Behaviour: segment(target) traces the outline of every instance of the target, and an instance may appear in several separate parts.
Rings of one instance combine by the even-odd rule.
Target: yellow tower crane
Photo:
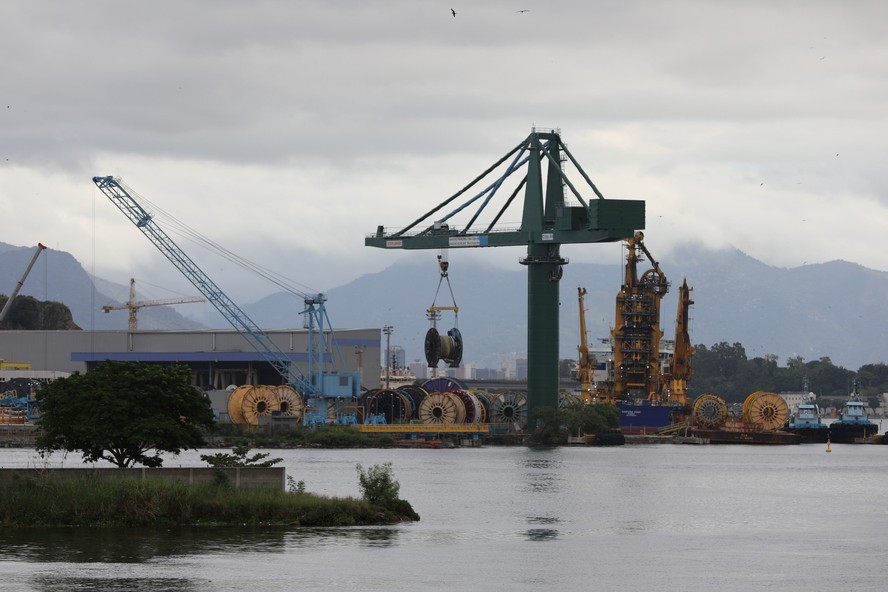
[[[133,331],[138,329],[137,313],[140,308],[151,306],[160,306],[178,304],[204,302],[206,299],[195,297],[189,297],[141,301],[136,301],[135,296],[135,280],[131,277],[130,284],[129,298],[126,304],[118,306],[107,305],[102,307],[103,312],[108,313],[113,310],[122,310],[127,309],[129,312],[128,330]]]
[[[583,401],[587,403],[595,402],[592,392],[592,380],[593,362],[590,356],[587,340],[587,332],[585,318],[584,297],[587,292],[586,288],[578,287],[579,318],[580,330],[580,342],[578,346],[579,358],[577,372],[580,385],[580,393]]]

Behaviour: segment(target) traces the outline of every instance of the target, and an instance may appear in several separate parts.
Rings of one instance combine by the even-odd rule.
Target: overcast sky
[[[315,290],[326,290],[391,264],[404,253],[363,247],[364,236],[378,226],[401,227],[454,193],[527,136],[533,126],[558,127],[568,147],[606,197],[646,200],[648,246],[662,258],[674,244],[689,240],[737,248],[769,264],[789,267],[841,259],[888,271],[888,3],[881,1],[699,1],[647,2],[582,0],[460,2],[456,0],[81,2],[4,0],[0,5],[0,212],[4,242],[28,247],[39,242],[73,253],[89,272],[123,284],[132,276],[189,295],[195,291],[90,181],[94,175],[114,175],[175,218],[228,249]],[[225,260],[202,259],[187,242],[179,243],[235,300],[252,300],[278,288],[242,279]],[[620,262],[617,245],[564,247],[571,261]],[[513,266],[524,252],[514,248],[452,251],[449,257],[480,257]]]

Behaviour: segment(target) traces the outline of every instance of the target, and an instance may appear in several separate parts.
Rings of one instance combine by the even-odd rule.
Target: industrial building
[[[281,384],[281,374],[236,330],[222,330],[154,331],[150,330],[68,331],[0,331],[0,359],[14,362],[29,363],[33,371],[85,372],[100,362],[107,360],[169,364],[176,363],[191,366],[194,377],[194,385],[202,389],[223,389],[231,385]],[[372,389],[380,387],[381,329],[344,329],[335,331],[335,341],[339,348],[325,352],[326,371],[361,372],[361,386]],[[265,333],[303,375],[308,376],[309,330],[270,330]]]

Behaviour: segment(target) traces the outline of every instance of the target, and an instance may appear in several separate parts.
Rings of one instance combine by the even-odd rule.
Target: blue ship
[[[853,383],[852,391],[839,416],[829,427],[829,435],[831,443],[859,443],[869,439],[878,432],[878,426],[868,419],[864,404],[860,399],[856,379]]]
[[[828,426],[822,423],[819,410],[816,404],[813,401],[799,404],[796,413],[792,415],[784,430],[798,435],[801,443],[824,443],[828,441],[830,433]]]

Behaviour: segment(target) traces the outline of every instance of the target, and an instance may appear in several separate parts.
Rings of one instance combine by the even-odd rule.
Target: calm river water
[[[497,447],[426,450],[270,450],[283,459],[289,475],[305,482],[307,491],[334,496],[359,496],[356,463],[367,467],[390,460],[403,497],[411,502],[422,518],[420,522],[390,527],[326,529],[191,528],[166,530],[0,530],[0,590],[190,591],[384,591],[661,590],[692,592],[770,590],[808,592],[819,590],[872,591],[888,587],[888,446],[834,445],[829,455],[822,444],[771,447],[731,446],[632,445],[614,448],[563,448],[551,450]],[[0,467],[40,466],[32,450],[0,450]],[[168,459],[166,466],[203,466],[196,451]],[[53,466],[76,466],[78,458],[54,459]]]

